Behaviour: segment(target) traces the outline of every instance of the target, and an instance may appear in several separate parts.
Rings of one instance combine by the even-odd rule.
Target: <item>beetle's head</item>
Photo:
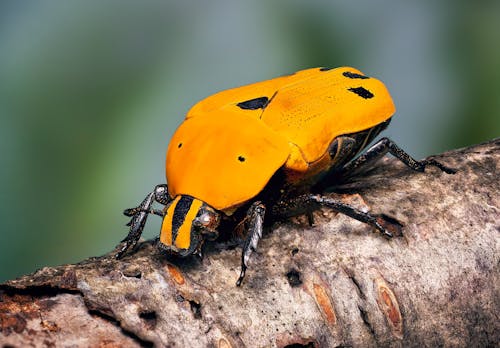
[[[187,195],[179,195],[166,207],[165,214],[162,224],[159,240],[160,247],[172,253],[183,257],[198,253],[205,239],[212,240],[218,237],[218,233],[216,229],[220,221],[220,216],[218,212],[207,204],[202,201]]]

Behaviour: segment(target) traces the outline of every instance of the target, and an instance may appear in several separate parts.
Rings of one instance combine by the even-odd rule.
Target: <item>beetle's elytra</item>
[[[307,213],[322,206],[328,207],[372,226],[388,237],[392,236],[374,217],[331,198],[311,193],[311,189],[333,174],[338,178],[351,175],[389,152],[414,170],[423,172],[428,165],[435,166],[449,174],[455,171],[431,159],[416,161],[387,138],[381,139],[362,155],[355,158],[389,123],[395,109],[392,99],[383,83],[351,67],[343,67],[335,69],[316,68],[300,71],[293,74],[220,92],[205,99],[193,106],[173,136],[168,147],[166,161],[167,185],[157,185],[138,207],[125,210],[125,215],[131,216],[130,231],[117,255],[119,257],[136,244],[143,230],[148,214],[153,213],[164,217],[158,242],[160,247],[171,253],[184,256],[200,253],[204,241],[217,238],[220,222],[233,227],[243,222],[247,230],[247,238],[243,247],[240,276],[237,285],[242,283],[250,256],[262,235],[264,220]],[[151,209],[154,201],[166,205],[163,210]],[[327,186],[334,186],[336,182],[329,182]]]

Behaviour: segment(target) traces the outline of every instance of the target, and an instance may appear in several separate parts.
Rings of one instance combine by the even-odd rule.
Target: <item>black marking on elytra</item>
[[[244,162],[246,160],[245,157],[244,157],[240,155],[239,157],[238,155],[238,159],[240,162]]]
[[[323,67],[318,70],[323,72],[324,71],[328,71],[334,68],[328,67]]]
[[[263,109],[268,105],[269,99],[268,97],[264,96],[252,99],[242,102],[238,103],[237,106],[245,110],[250,110]]]
[[[365,99],[369,99],[374,97],[374,94],[372,93],[368,90],[362,87],[355,87],[353,88],[349,88],[348,90],[352,92]]]
[[[348,78],[353,79],[369,79],[369,77],[364,75],[359,74],[348,71],[344,71],[342,75]]]
[[[183,146],[183,143],[179,143],[177,147],[180,148]]]
[[[175,241],[180,227],[184,222],[186,216],[193,202],[193,198],[189,196],[183,195],[179,200],[175,206],[173,215],[172,220],[172,241]]]

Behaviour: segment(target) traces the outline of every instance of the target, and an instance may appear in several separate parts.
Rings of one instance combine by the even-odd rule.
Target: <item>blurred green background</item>
[[[391,91],[397,107],[397,114],[386,133],[410,153],[420,157],[484,141],[500,135],[500,1],[494,1],[339,1],[95,1],[3,1],[0,5],[0,281],[49,265],[73,262],[110,251],[127,233],[126,218],[120,214],[124,208],[135,206],[155,184],[164,182],[164,157],[169,138],[190,106],[199,100],[219,90],[274,77],[308,67],[351,65],[383,80]],[[160,219],[151,217],[144,236],[150,238],[158,234]]]

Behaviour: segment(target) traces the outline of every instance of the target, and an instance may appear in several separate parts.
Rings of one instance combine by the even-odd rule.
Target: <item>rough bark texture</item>
[[[376,168],[344,188],[360,194],[340,194],[346,201],[377,214],[383,213],[402,223],[402,234],[389,241],[372,231],[368,226],[342,215],[324,211],[316,213],[316,226],[310,227],[302,216],[283,223],[277,223],[268,230],[252,260],[242,287],[236,287],[241,252],[239,248],[227,249],[221,244],[210,245],[202,262],[196,259],[169,260],[148,242],[143,242],[135,252],[118,261],[109,254],[72,265],[41,269],[35,273],[0,285],[0,342],[5,346],[82,346],[115,347],[119,346],[236,347],[435,346],[494,346],[500,343],[499,244],[500,140],[469,148],[454,151],[435,157],[445,164],[460,170],[453,176],[430,167],[425,174],[413,172],[394,160],[382,160]]]

